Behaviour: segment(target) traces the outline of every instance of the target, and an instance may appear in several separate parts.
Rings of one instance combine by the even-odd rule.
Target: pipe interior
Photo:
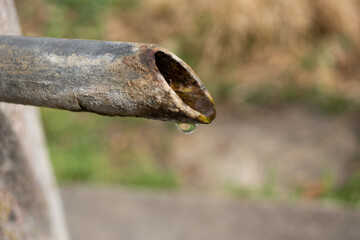
[[[215,118],[215,110],[214,105],[212,101],[206,94],[206,89],[197,81],[193,78],[188,70],[184,66],[174,59],[169,55],[163,52],[159,51],[155,53],[155,58],[156,64],[159,70],[169,85],[183,101],[186,104],[195,110],[207,117],[210,121]]]

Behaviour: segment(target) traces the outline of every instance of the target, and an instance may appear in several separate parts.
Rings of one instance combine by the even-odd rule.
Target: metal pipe
[[[74,111],[86,111],[111,116],[130,116],[189,123],[210,123],[216,116],[213,100],[203,84],[189,66],[173,54],[159,46],[150,44],[63,39],[11,36],[0,35],[0,101],[14,103],[63,109]]]

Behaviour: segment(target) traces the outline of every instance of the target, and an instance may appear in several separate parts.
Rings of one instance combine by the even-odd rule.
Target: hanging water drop
[[[189,134],[193,133],[199,124],[185,123],[176,123],[177,128],[182,132],[188,134]]]

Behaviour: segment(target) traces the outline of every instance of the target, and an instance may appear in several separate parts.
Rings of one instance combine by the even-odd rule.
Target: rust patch
[[[159,74],[160,72],[156,64],[155,57],[156,52],[160,51],[159,50],[159,48],[155,45],[151,45],[151,47],[144,45],[139,48],[139,56],[140,62],[145,68],[146,66],[147,71],[152,75],[153,79],[159,82],[163,81],[163,79],[159,78]]]
[[[128,67],[133,69],[135,72],[139,71],[146,72],[147,69],[139,62],[138,56],[134,55],[130,55],[132,56],[125,56],[122,58],[122,62]]]
[[[151,47],[144,45],[139,48],[139,55],[140,63],[145,66],[146,66],[147,69],[152,69],[157,68],[155,62],[155,54],[158,50],[157,48]]]

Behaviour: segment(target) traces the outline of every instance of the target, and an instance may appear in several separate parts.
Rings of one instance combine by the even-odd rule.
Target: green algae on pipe
[[[64,109],[72,111],[86,111],[111,116],[129,116],[188,123],[210,123],[216,116],[213,100],[203,84],[189,66],[173,54],[159,46],[151,44],[65,39],[11,36],[0,35],[0,101],[21,104]]]

